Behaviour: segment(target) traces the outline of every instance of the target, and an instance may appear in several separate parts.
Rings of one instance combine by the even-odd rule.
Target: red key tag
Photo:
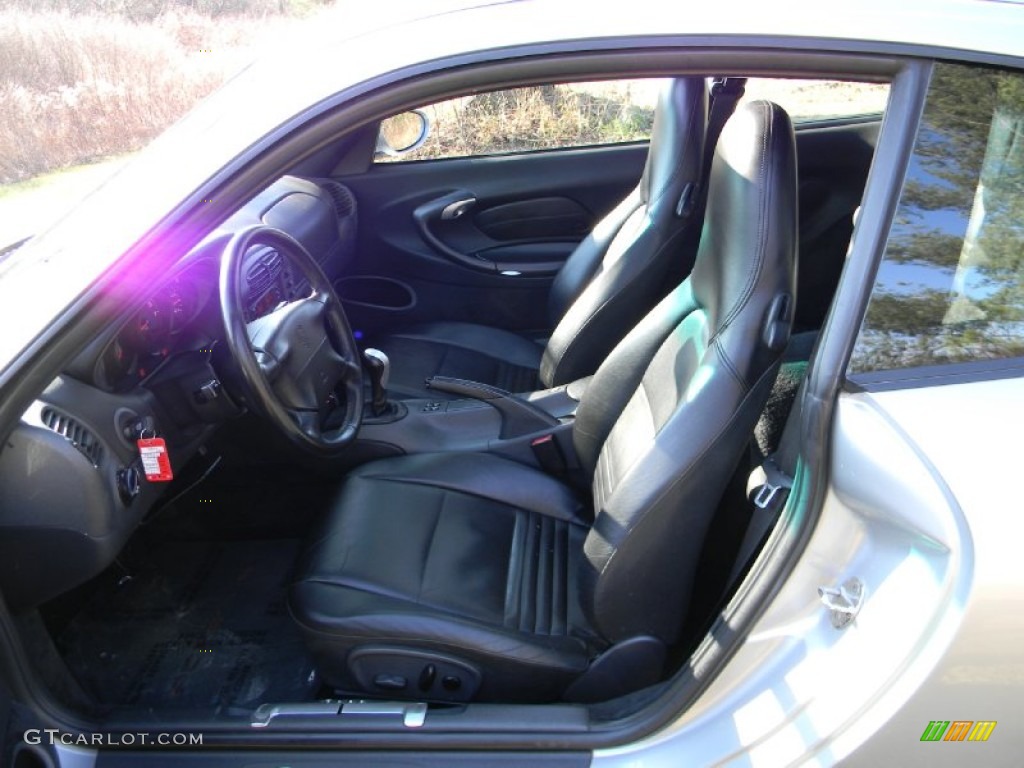
[[[164,438],[155,437],[151,438],[139,438],[137,442],[146,479],[151,482],[166,482],[172,480],[173,476],[166,444]]]

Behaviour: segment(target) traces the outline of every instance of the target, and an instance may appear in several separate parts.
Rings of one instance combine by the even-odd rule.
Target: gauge
[[[198,333],[196,322],[210,302],[216,283],[218,264],[210,260],[190,265],[189,269],[162,281],[121,327],[114,339],[108,344],[101,356],[98,373],[111,389],[118,391],[135,386],[151,374],[176,352],[205,343],[208,337]]]
[[[148,299],[125,328],[125,332],[121,334],[122,343],[139,351],[151,352],[159,349],[165,344],[171,329],[171,310],[164,302],[164,296],[158,296]]]
[[[201,307],[200,292],[197,286],[190,280],[179,276],[174,278],[162,292],[164,303],[169,313],[170,332],[174,334],[180,331],[195,318]]]

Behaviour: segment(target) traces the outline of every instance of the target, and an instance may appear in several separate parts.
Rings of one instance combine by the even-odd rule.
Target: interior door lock
[[[448,221],[458,219],[475,205],[476,201],[476,197],[469,197],[451,203],[445,206],[442,211],[440,216],[441,220]]]

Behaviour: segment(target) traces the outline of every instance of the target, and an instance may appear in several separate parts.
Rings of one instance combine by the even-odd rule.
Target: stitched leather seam
[[[716,338],[713,343],[715,348],[717,349],[723,365],[727,371],[741,387],[742,391],[746,392],[750,389],[747,384],[740,376],[722,345],[720,338]]]
[[[506,580],[506,591],[504,613],[504,624],[508,629],[513,629],[518,626],[521,582],[524,550],[523,546],[524,526],[529,524],[530,514],[524,510],[517,509],[510,546],[509,567]]]
[[[572,568],[572,539],[569,535],[569,528],[566,524],[562,529],[562,552],[561,585],[562,612],[561,621],[562,626],[560,635],[567,633],[572,625],[570,620],[571,608],[571,597],[569,593],[569,573]],[[552,611],[558,603],[557,599],[552,599]]]
[[[764,194],[761,198],[759,208],[758,225],[754,264],[740,297],[715,331],[716,339],[725,330],[748,303],[761,271],[767,246],[767,214],[772,194],[772,188],[766,184],[769,155],[767,149],[773,124],[772,119],[772,109],[767,103],[760,107],[767,115],[761,137],[761,162],[758,181],[760,187],[764,189]]]
[[[318,584],[330,587],[353,590],[391,599],[412,605],[421,607],[460,618],[467,618],[463,615],[450,608],[422,601],[418,598],[414,599],[408,596],[359,580],[351,579],[341,576],[320,576],[303,578],[300,584]]]
[[[645,375],[641,377],[640,383],[638,388],[642,394],[644,401],[644,405],[650,418],[654,436],[659,431],[659,427],[656,421],[651,398],[649,396],[646,384],[646,370]]]

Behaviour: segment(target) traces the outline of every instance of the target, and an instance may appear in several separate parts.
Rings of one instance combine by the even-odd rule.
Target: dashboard
[[[105,391],[124,392],[142,384],[176,353],[212,349],[221,333],[217,292],[220,253],[232,234],[246,226],[261,223],[280,228],[300,241],[330,277],[337,277],[351,257],[354,244],[353,206],[343,197],[346,193],[337,182],[318,182],[286,176],[255,197],[194,249],[180,270],[158,284],[104,346],[91,370],[80,373]],[[297,278],[287,261],[273,248],[256,245],[245,258],[243,292],[247,322],[263,316],[283,302],[304,296],[309,286]]]
[[[121,326],[99,355],[92,377],[93,382],[107,391],[124,392],[145,383],[168,360],[176,354],[194,350],[213,350],[221,333],[217,285],[219,278],[219,248],[224,242],[218,239],[211,248],[216,254],[194,259],[186,267],[163,282]],[[245,320],[250,322],[271,312],[281,304],[308,294],[308,284],[296,279],[293,268],[277,250],[267,246],[254,246],[245,257],[243,293]]]
[[[138,439],[155,437],[165,443],[171,475],[177,477],[223,421],[243,411],[226,386],[234,364],[218,341],[224,336],[219,297],[220,258],[232,235],[249,226],[262,223],[283,230],[302,243],[332,281],[342,274],[355,249],[355,207],[347,190],[338,183],[285,176],[258,194],[188,252],[169,275],[134,277],[132,285],[121,285],[111,304],[115,306],[106,329],[74,359],[26,411],[0,456],[0,588],[15,609],[35,606],[87,580],[106,568],[169,484],[148,476],[141,460]],[[287,260],[274,248],[256,245],[246,255],[242,270],[244,310],[247,322],[273,311],[280,303],[308,294],[309,286],[296,278]]]

